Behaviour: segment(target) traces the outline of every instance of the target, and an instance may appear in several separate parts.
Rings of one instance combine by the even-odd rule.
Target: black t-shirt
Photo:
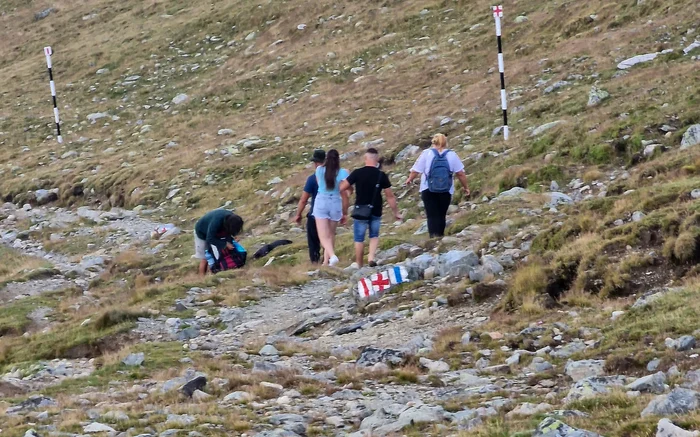
[[[381,190],[392,187],[390,181],[387,175],[375,167],[366,166],[355,170],[348,176],[347,180],[349,184],[355,186],[356,196],[356,205],[367,205],[371,203],[375,194],[377,182],[379,182],[379,191],[376,195],[372,212],[373,216],[381,216],[383,201],[381,194]]]

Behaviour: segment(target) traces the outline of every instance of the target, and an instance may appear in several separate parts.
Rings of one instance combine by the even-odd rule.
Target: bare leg
[[[374,261],[378,247],[379,243],[379,238],[370,238],[369,245],[369,249],[368,262]]]
[[[336,233],[338,225],[338,222],[333,221],[328,219],[328,235],[330,247],[329,248],[329,259],[335,256],[335,245]]]
[[[323,265],[327,265],[329,260],[331,256],[332,248],[332,241],[329,234],[329,219],[320,219],[316,218],[316,223],[318,234],[321,245],[324,249],[323,260]]]
[[[364,243],[357,243],[356,241],[355,246],[355,258],[356,262],[358,265],[358,267],[362,267],[363,265],[364,249]]]
[[[199,271],[200,276],[204,276],[207,273],[208,265],[207,261],[205,259],[201,259],[203,260],[200,260]]]

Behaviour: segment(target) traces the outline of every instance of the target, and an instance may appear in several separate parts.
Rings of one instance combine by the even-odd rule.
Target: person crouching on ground
[[[446,136],[442,134],[436,134],[432,140],[432,146],[424,151],[411,169],[405,185],[410,185],[417,176],[421,176],[420,188],[421,196],[427,216],[428,231],[431,238],[444,236],[446,225],[446,216],[453,195],[455,191],[454,182],[454,175],[458,178],[464,190],[466,197],[470,196],[470,191],[463,164],[455,152],[448,149]]]
[[[230,242],[224,240],[229,237],[234,238],[242,231],[244,223],[243,219],[239,216],[228,210],[222,209],[216,209],[206,214],[198,220],[195,226],[194,244],[195,248],[195,253],[194,258],[200,259],[199,272],[200,275],[205,275],[207,271],[208,265],[205,254],[208,245],[216,247],[220,252],[225,248],[233,251],[234,247]]]
[[[347,170],[340,167],[340,158],[337,150],[331,149],[327,153],[324,165],[317,168],[316,175],[318,186],[318,193],[314,204],[313,215],[315,219],[320,241],[324,251],[323,265],[335,266],[340,262],[334,251],[335,238],[338,223],[345,224],[347,220],[347,211],[349,203],[347,192],[340,193],[340,183],[349,176]]]
[[[302,195],[298,204],[297,211],[294,222],[301,224],[303,212],[309,199],[311,199],[311,205],[309,213],[307,216],[307,240],[309,251],[309,256],[311,263],[315,264],[320,262],[320,251],[321,247],[315,219],[313,215],[313,211],[316,197],[318,192],[318,185],[315,172],[308,177],[304,187]],[[313,154],[312,161],[315,165],[316,169],[325,163],[326,153],[324,150],[315,150]]]
[[[378,151],[372,147],[366,151],[364,158],[364,167],[354,170],[347,179],[341,182],[341,191],[351,191],[351,187],[355,186],[356,198],[353,217],[354,219],[355,267],[359,268],[363,267],[364,243],[368,229],[369,231],[369,247],[368,262],[370,267],[376,267],[375,257],[379,243],[379,235],[382,213],[382,190],[392,211],[396,220],[403,220],[399,212],[396,199],[392,190],[389,178],[380,168]]]

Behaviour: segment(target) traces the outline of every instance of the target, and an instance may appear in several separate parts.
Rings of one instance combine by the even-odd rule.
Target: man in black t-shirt
[[[354,220],[354,236],[356,260],[356,267],[359,268],[363,266],[364,242],[368,229],[370,239],[368,261],[371,267],[376,266],[375,257],[379,242],[379,232],[381,221],[383,200],[382,199],[382,190],[392,211],[396,220],[403,220],[399,212],[396,199],[391,188],[391,184],[387,175],[379,169],[379,155],[377,149],[369,148],[364,156],[365,166],[355,170],[341,184],[340,189],[350,191],[355,187],[356,195],[356,205],[372,205],[372,214],[370,220]]]

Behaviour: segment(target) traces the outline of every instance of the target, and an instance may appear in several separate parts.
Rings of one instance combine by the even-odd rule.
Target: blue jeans
[[[359,243],[363,243],[368,229],[369,229],[369,235],[370,239],[379,237],[379,234],[381,222],[381,217],[371,216],[370,220],[354,220],[353,230],[354,232],[354,242]]]

